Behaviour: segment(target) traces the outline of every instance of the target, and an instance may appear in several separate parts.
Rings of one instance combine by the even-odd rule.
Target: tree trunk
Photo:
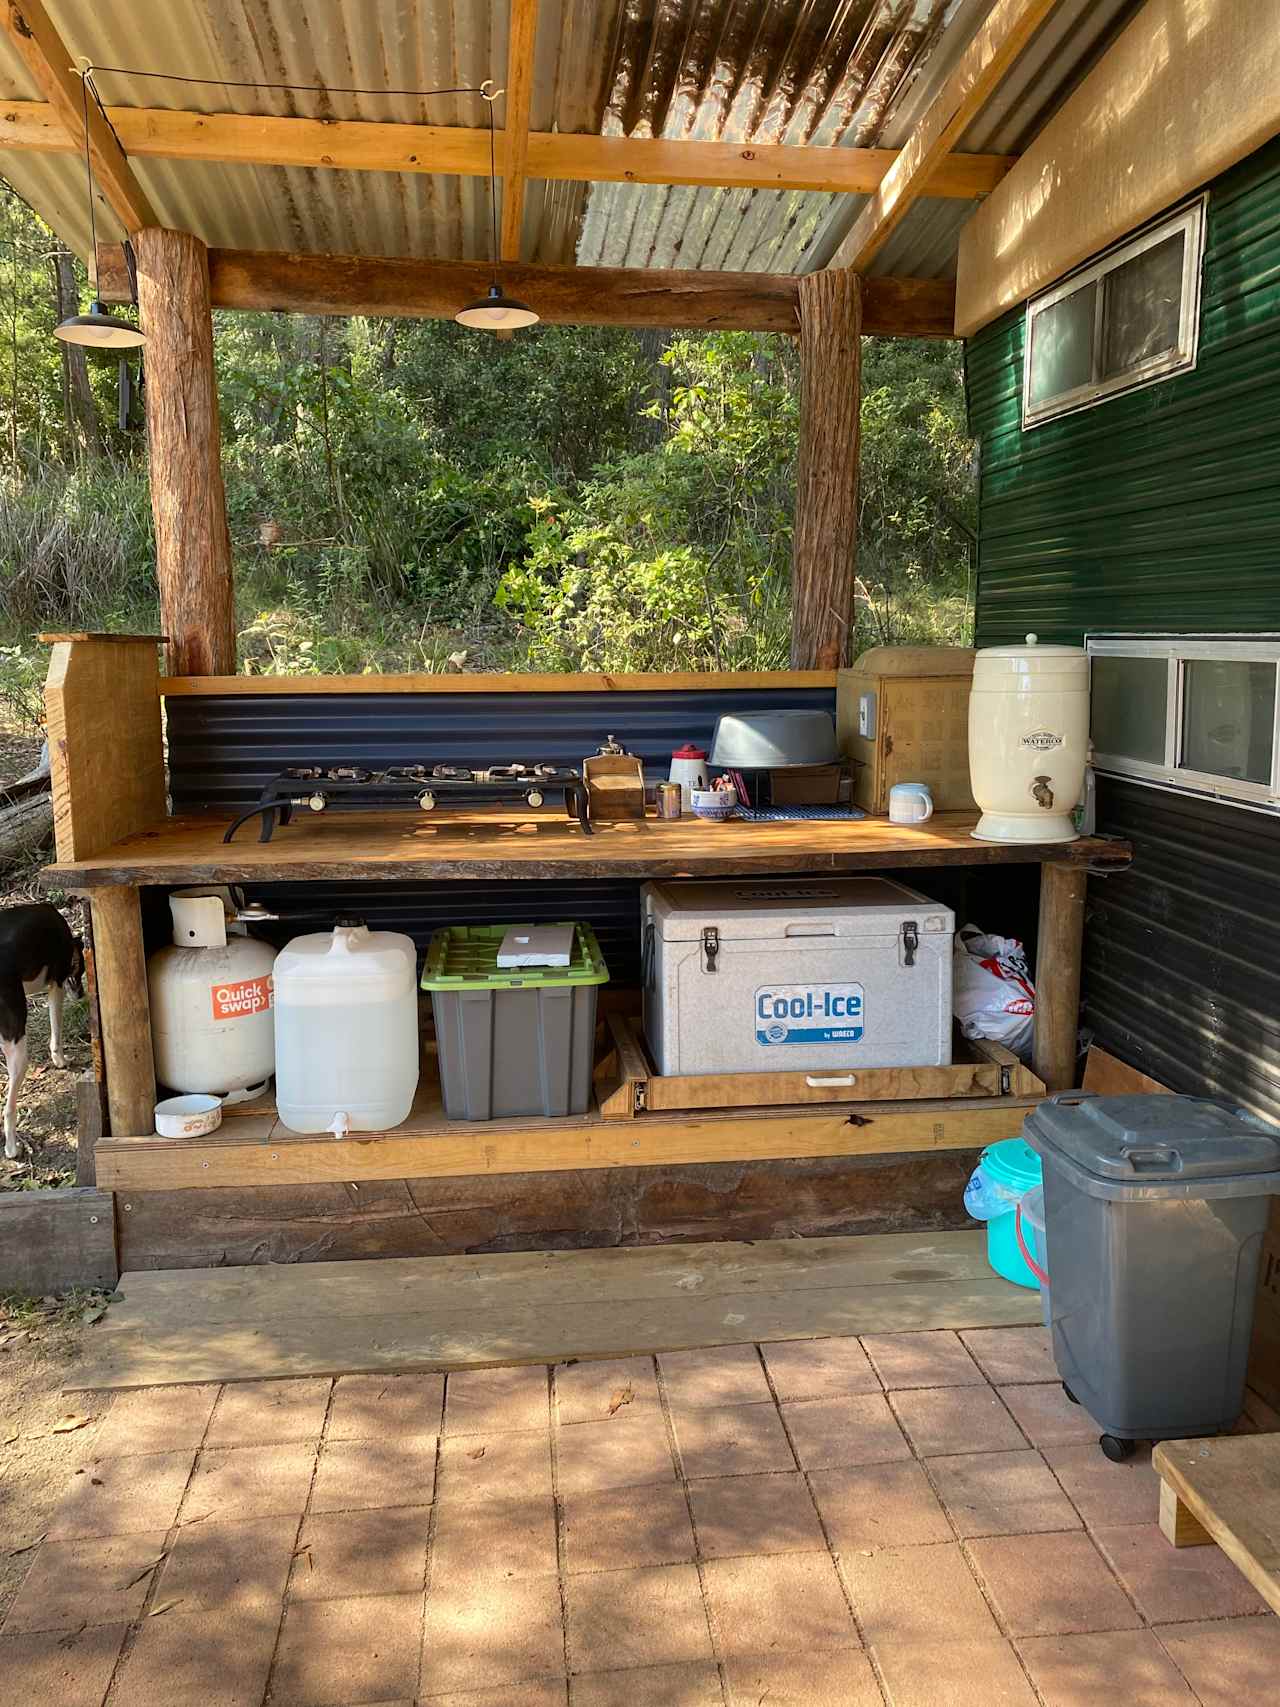
[[[96,402],[91,388],[85,348],[59,341],[62,367],[64,404],[69,433],[90,459],[102,457],[104,447]],[[52,253],[57,317],[58,322],[79,313],[78,292],[72,254],[59,244]]]
[[[234,674],[236,657],[233,571],[220,456],[219,423],[206,245],[186,233],[149,226],[135,235],[140,318],[146,341],[146,403],[151,489],[162,625],[168,640],[168,670],[173,675]]]
[[[852,272],[828,269],[799,278],[801,410],[793,547],[791,664],[795,668],[833,668],[845,663],[852,620],[856,557],[860,395],[861,279]]]

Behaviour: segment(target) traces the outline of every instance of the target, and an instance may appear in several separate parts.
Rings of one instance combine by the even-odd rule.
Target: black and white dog
[[[19,1156],[17,1121],[18,1100],[28,1065],[27,1023],[29,995],[47,991],[50,1021],[50,1056],[55,1067],[66,1066],[62,1045],[62,1013],[65,990],[81,995],[84,966],[82,945],[58,910],[49,903],[35,903],[0,910],[0,1041],[8,1071],[8,1085],[4,1108],[5,1157],[12,1160]]]

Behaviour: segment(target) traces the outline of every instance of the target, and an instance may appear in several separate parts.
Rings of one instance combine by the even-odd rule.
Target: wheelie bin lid
[[[1068,1173],[1076,1187],[1089,1195],[1112,1200],[1170,1198],[1206,1199],[1280,1194],[1280,1131],[1222,1100],[1176,1095],[1144,1094],[1104,1096],[1074,1091],[1061,1093],[1038,1105],[1026,1118],[1022,1135],[1044,1161]]]

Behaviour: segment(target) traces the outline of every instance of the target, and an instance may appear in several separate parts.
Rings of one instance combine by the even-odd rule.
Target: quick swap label
[[[261,977],[212,985],[211,990],[213,1020],[218,1021],[232,1019],[267,1011],[272,1007],[273,979],[269,974]]]
[[[760,987],[754,993],[756,1039],[761,1044],[772,1045],[856,1042],[863,1038],[865,1010],[864,987],[857,983]]]

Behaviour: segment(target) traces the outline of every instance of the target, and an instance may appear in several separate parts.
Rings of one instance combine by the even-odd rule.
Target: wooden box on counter
[[[890,786],[900,782],[924,782],[931,788],[935,810],[973,810],[968,754],[968,703],[975,653],[968,647],[877,647],[862,654],[851,667],[838,671],[837,730],[840,749],[854,765],[854,801],[870,814],[887,814]]]

